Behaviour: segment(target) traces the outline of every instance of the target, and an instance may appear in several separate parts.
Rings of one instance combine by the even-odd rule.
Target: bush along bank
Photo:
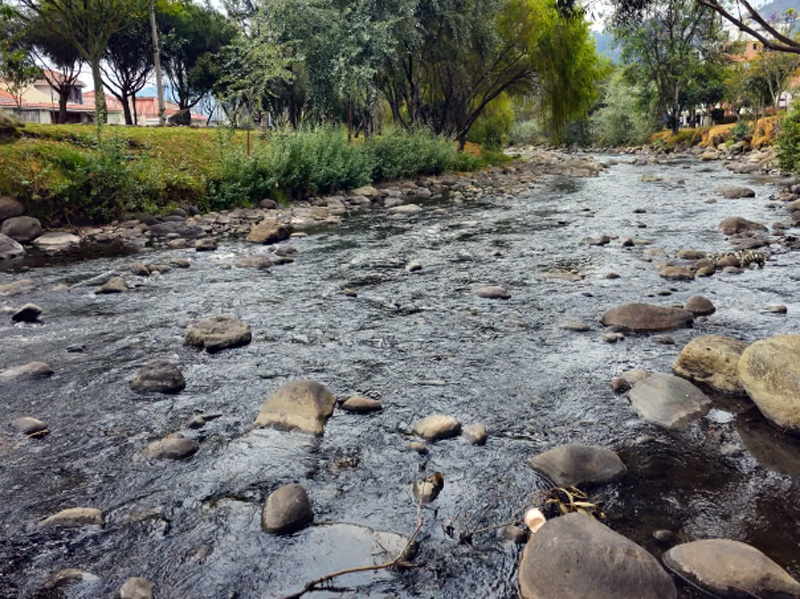
[[[283,203],[267,198],[252,207],[240,207],[201,214],[197,206],[177,207],[167,215],[133,214],[104,226],[75,228],[71,233],[59,232],[43,233],[37,221],[38,231],[30,231],[22,238],[7,239],[11,244],[6,255],[0,234],[0,269],[4,259],[23,255],[29,244],[49,252],[61,252],[79,249],[84,252],[111,246],[135,251],[146,246],[178,249],[193,248],[199,251],[214,251],[220,238],[243,238],[253,243],[272,245],[292,235],[300,236],[319,228],[328,228],[340,224],[348,215],[367,210],[383,210],[387,218],[400,220],[415,219],[442,207],[435,204],[437,198],[454,205],[488,196],[497,197],[514,196],[525,192],[538,183],[545,174],[556,174],[578,176],[596,176],[602,168],[590,157],[578,157],[554,154],[548,162],[512,162],[471,173],[428,175],[396,182],[385,182],[349,190],[320,194]],[[14,216],[3,220],[3,201],[0,197],[0,229],[15,236],[19,225],[36,220],[25,216]],[[264,262],[264,266],[291,261],[291,255],[281,253],[286,248],[274,246],[280,248]],[[17,215],[24,209],[17,203]]]
[[[105,128],[98,142],[87,127],[75,126],[24,127],[22,135],[0,147],[0,193],[21,201],[27,213],[52,226],[103,224],[137,213],[166,213],[179,206],[196,206],[201,212],[256,206],[262,199],[289,201],[356,188],[386,180],[470,171],[508,160],[504,155],[487,153],[476,155],[457,151],[453,142],[425,131],[388,130],[384,135],[349,143],[343,130],[323,127],[311,130],[271,132],[267,137],[242,131],[182,129],[171,128],[142,132],[126,128]]]

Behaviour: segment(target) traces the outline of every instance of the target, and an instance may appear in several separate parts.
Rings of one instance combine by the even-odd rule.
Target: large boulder
[[[689,326],[693,322],[694,316],[690,311],[677,308],[665,307],[646,304],[633,303],[620,306],[607,311],[601,318],[601,322],[604,326],[608,326],[636,332],[651,332],[677,329]]]
[[[290,232],[288,228],[276,219],[270,219],[268,218],[252,228],[247,237],[247,241],[254,243],[267,244],[274,244],[289,238]]]
[[[1,233],[21,243],[27,243],[38,237],[42,234],[42,226],[38,219],[28,216],[18,216],[4,220],[0,229]]]
[[[663,554],[663,561],[666,567],[716,597],[727,599],[748,599],[754,597],[762,599],[800,599],[800,584],[776,563],[756,548],[737,541],[726,539],[708,539],[682,544],[672,548]]]
[[[730,217],[723,220],[719,225],[718,230],[725,235],[735,235],[744,233],[763,232],[768,230],[766,226],[760,223],[748,220],[741,217]]]
[[[9,218],[21,216],[24,214],[24,207],[22,203],[15,199],[5,196],[0,196],[0,222],[1,222]]]
[[[21,244],[7,235],[0,233],[0,261],[13,259],[24,256],[26,252]]]
[[[313,521],[313,512],[310,500],[304,488],[298,484],[288,484],[280,487],[269,495],[262,509],[261,523],[263,531],[271,533],[284,533],[293,532],[302,528]]]
[[[264,403],[255,421],[255,427],[273,427],[292,430],[299,430],[319,435],[324,432],[324,425],[333,412],[336,401],[334,395],[324,386],[317,382],[309,380],[299,380],[289,382],[283,385],[271,396]]]
[[[711,406],[710,399],[700,390],[690,382],[676,376],[661,374],[654,374],[635,384],[629,393],[629,398],[634,409],[641,418],[668,428],[677,429],[683,428],[690,422],[706,414]]]
[[[800,335],[780,335],[761,340],[749,346],[744,350],[738,363],[738,374],[744,389],[753,400],[763,415],[774,424],[783,429],[800,435]]]
[[[562,445],[535,456],[531,459],[530,464],[533,468],[543,473],[557,486],[565,487],[583,484],[599,484],[612,481],[624,473],[626,468],[617,454],[613,451],[602,447],[579,445]]]
[[[714,335],[707,335],[695,338],[684,347],[673,367],[673,372],[677,375],[695,382],[707,385],[713,389],[725,393],[740,393],[744,391],[738,375],[738,363],[742,353],[748,345],[735,339]]]
[[[573,513],[549,521],[532,537],[525,547],[519,569],[519,586],[521,599],[608,599],[675,599],[677,595],[673,581],[649,552],[589,516]]]
[[[70,233],[62,232],[50,232],[42,235],[33,240],[32,245],[43,251],[50,253],[58,253],[72,250],[76,248],[80,245],[81,240],[79,236]]]
[[[181,372],[172,362],[165,360],[157,360],[149,363],[136,372],[131,381],[130,385],[132,390],[138,393],[157,393],[172,394],[177,393],[184,389],[186,384],[185,380]]]
[[[214,353],[224,349],[238,347],[249,344],[252,338],[251,329],[247,324],[232,316],[222,315],[201,320],[189,326],[185,338],[186,344],[203,349],[210,353]]]

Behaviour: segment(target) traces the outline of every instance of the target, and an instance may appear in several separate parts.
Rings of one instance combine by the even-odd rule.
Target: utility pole
[[[156,22],[155,11],[155,0],[151,0],[150,5],[150,18],[152,33],[154,60],[154,65],[156,77],[158,105],[158,110],[159,126],[163,126],[166,124],[165,119],[165,108],[160,57],[160,46]]]

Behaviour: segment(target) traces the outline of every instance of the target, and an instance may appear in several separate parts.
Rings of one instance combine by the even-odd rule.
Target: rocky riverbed
[[[586,554],[598,559],[558,589],[564,598],[598,585],[617,552],[629,556],[612,589],[637,579],[636,596],[696,596],[695,584],[726,597],[731,581],[702,569],[716,555],[755,567],[737,588],[766,595],[763,572],[792,597],[800,574],[800,441],[769,423],[792,427],[764,396],[759,371],[772,354],[796,351],[791,341],[753,342],[798,330],[795,182],[770,173],[770,156],[747,156],[725,166],[723,150],[705,158],[687,155],[575,156],[525,149],[526,161],[474,175],[434,178],[313,200],[290,209],[269,205],[215,215],[142,216],[101,229],[81,230],[61,248],[54,241],[25,246],[26,254],[0,263],[0,489],[0,597],[284,597],[331,570],[389,560],[405,548],[422,497],[422,525],[415,540],[417,568],[352,574],[334,582],[358,597],[548,597],[545,580]],[[581,486],[617,535],[572,516],[545,525],[525,548],[507,537],[525,536],[493,525],[520,522],[527,507],[542,507],[552,483]],[[745,353],[743,374],[728,365]],[[312,596],[349,596],[341,590]]]

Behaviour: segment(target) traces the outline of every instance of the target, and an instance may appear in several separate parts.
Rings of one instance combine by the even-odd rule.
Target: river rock
[[[512,296],[504,287],[498,286],[485,286],[477,289],[475,293],[478,297],[490,299],[508,299]]]
[[[573,332],[587,332],[592,328],[587,324],[580,321],[571,320],[569,321],[563,321],[558,325],[560,329]]]
[[[711,406],[710,399],[701,391],[691,383],[681,378],[675,376],[662,374],[653,374],[635,384],[630,391],[629,395],[633,408],[641,418],[668,428],[677,429],[683,428],[691,421],[706,414]]]
[[[195,250],[199,252],[208,251],[213,251],[217,249],[218,245],[216,239],[212,237],[208,237],[206,238],[198,239],[194,245]]]
[[[249,344],[252,338],[250,326],[236,318],[228,315],[223,315],[199,320],[188,327],[185,338],[186,344],[203,349],[210,353],[218,352],[225,349],[238,347]]]
[[[705,257],[706,253],[701,251],[690,249],[683,249],[678,251],[676,255],[678,259],[695,261],[701,259]]]
[[[0,261],[14,259],[24,256],[26,252],[22,245],[10,237],[1,233],[0,234]]]
[[[786,314],[788,310],[786,305],[780,304],[782,305],[771,305],[765,306],[764,311],[769,313],[780,314]]]
[[[485,444],[488,437],[488,433],[485,425],[478,423],[477,423],[464,426],[461,431],[461,435],[471,444],[480,446]]]
[[[262,270],[270,269],[273,265],[273,261],[266,256],[260,255],[251,255],[249,256],[245,256],[241,258],[236,262],[236,266],[243,268],[252,268]]]
[[[319,383],[311,380],[298,380],[289,382],[281,386],[273,395],[268,398],[262,407],[255,421],[255,427],[273,427],[291,430],[299,430],[319,435],[323,434],[325,424],[333,412],[336,401],[334,396],[326,387]]]
[[[42,309],[38,306],[32,303],[28,303],[19,308],[17,311],[12,314],[12,321],[17,322],[33,323],[38,321],[39,317],[42,313]]]
[[[413,432],[419,436],[430,442],[455,437],[459,435],[461,428],[459,421],[450,416],[435,414],[426,417],[418,421],[413,428]]]
[[[720,189],[719,192],[725,199],[738,199],[755,197],[755,192],[753,189],[741,186],[728,186]]]
[[[5,370],[0,372],[0,382],[22,379],[40,378],[52,375],[53,371],[50,366],[43,362],[30,362],[30,363]]]
[[[69,251],[74,249],[80,245],[81,241],[80,237],[71,233],[61,232],[49,232],[41,235],[32,241],[32,245],[45,252],[50,253],[57,253]]]
[[[624,372],[619,376],[611,380],[612,389],[616,394],[624,393],[630,390],[634,384],[650,376],[650,372],[639,369],[633,369]]]
[[[763,224],[745,219],[741,217],[729,217],[722,221],[717,229],[724,235],[735,235],[745,233],[762,232],[767,231],[767,227]]]
[[[674,266],[666,266],[661,270],[660,275],[663,278],[674,280],[693,280],[695,275],[694,271],[686,267]]]
[[[738,364],[738,374],[744,388],[765,417],[780,428],[800,435],[800,335],[779,335],[760,340],[747,347],[743,352]]]
[[[199,443],[193,439],[188,438],[179,434],[175,434],[153,442],[147,446],[143,452],[145,456],[151,459],[169,459],[178,460],[190,457],[196,453],[199,449]]]
[[[184,389],[186,384],[183,376],[181,372],[172,362],[165,360],[157,360],[149,363],[136,372],[130,383],[131,389],[138,393],[159,393],[170,394],[177,393]]]
[[[15,199],[5,196],[0,196],[0,222],[10,218],[21,216],[24,214],[24,207],[22,203]]]
[[[247,241],[254,243],[267,244],[274,244],[289,238],[290,232],[287,227],[276,219],[265,219],[260,223],[253,227],[247,237]]]
[[[348,195],[351,196],[362,196],[371,199],[376,197],[379,195],[379,191],[375,187],[371,186],[364,186],[351,190]]]
[[[152,237],[158,239],[164,238],[185,239],[197,239],[207,234],[202,227],[197,224],[188,222],[181,218],[177,217],[168,217],[177,219],[158,223],[151,226],[149,230]]]
[[[738,375],[738,363],[746,344],[734,339],[722,336],[712,335],[696,337],[684,347],[673,367],[673,372],[677,375],[695,382],[704,384],[718,391],[725,393],[742,393],[744,390]]]
[[[343,410],[356,413],[365,413],[382,410],[382,405],[376,400],[367,397],[355,396],[347,399],[341,406]]]
[[[650,553],[597,521],[592,517],[576,513],[572,513],[548,521],[529,541],[524,550],[518,573],[521,599],[608,599],[676,599],[677,593],[671,578]]]
[[[530,461],[530,465],[547,476],[556,486],[565,487],[574,486],[582,484],[602,484],[616,479],[626,471],[626,467],[614,451],[602,447],[579,445],[562,445],[535,456]]]
[[[288,484],[280,487],[269,495],[262,509],[261,524],[263,531],[270,533],[286,533],[293,532],[302,528],[313,521],[313,512],[311,504],[305,489],[300,484]]]
[[[4,220],[0,229],[1,233],[21,243],[26,243],[31,241],[42,235],[43,230],[39,220],[29,216],[18,216]]]
[[[610,326],[637,332],[647,332],[671,330],[688,326],[693,322],[694,316],[691,312],[682,309],[634,303],[620,306],[607,311],[601,318],[601,323],[605,326]]]
[[[416,204],[411,203],[409,204],[404,204],[392,207],[387,211],[393,214],[407,215],[411,215],[416,214],[422,211],[422,207]]]
[[[47,430],[47,424],[40,420],[30,417],[19,417],[13,420],[12,420],[10,424],[13,429],[25,435],[31,435],[42,432]]]
[[[706,297],[699,295],[695,295],[688,298],[684,305],[684,309],[690,312],[696,316],[701,316],[710,315],[717,311],[712,302]]]
[[[140,577],[131,577],[126,580],[119,592],[119,599],[154,599],[154,586],[147,580]]]
[[[151,273],[149,268],[141,262],[133,262],[130,266],[130,270],[133,275],[144,277],[149,277]]]
[[[119,276],[114,276],[105,283],[96,289],[95,294],[106,294],[121,293],[126,291],[129,289],[124,279]]]
[[[104,517],[101,510],[96,508],[80,507],[75,508],[68,508],[46,518],[40,522],[40,526],[77,527],[89,525],[104,527]]]
[[[759,550],[744,543],[728,539],[706,539],[678,545],[663,554],[663,561],[667,568],[716,597],[727,599],[740,599],[754,597],[765,599],[800,599],[800,583],[794,579],[783,569]]]

